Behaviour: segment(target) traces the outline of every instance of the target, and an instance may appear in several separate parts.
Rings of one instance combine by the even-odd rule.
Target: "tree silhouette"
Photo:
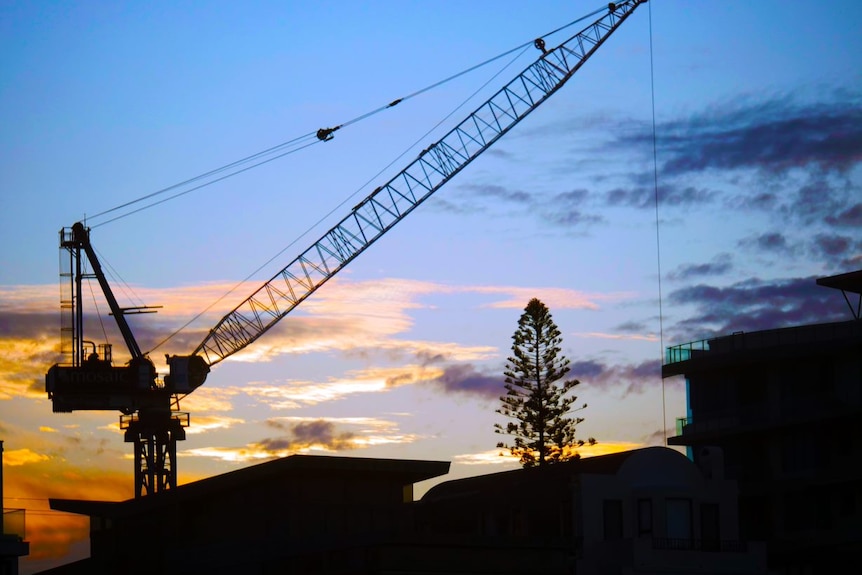
[[[523,467],[541,466],[578,458],[577,448],[586,444],[595,445],[596,439],[581,440],[576,438],[576,426],[584,420],[579,417],[571,417],[571,413],[585,409],[588,404],[572,409],[577,397],[568,394],[580,383],[576,378],[560,382],[570,370],[570,361],[560,354],[561,334],[545,304],[534,297],[528,303],[518,322],[518,328],[513,335],[512,356],[508,358],[504,373],[506,394],[500,397],[502,405],[496,412],[513,420],[504,425],[495,424],[495,433],[511,435],[515,439],[511,445],[501,442],[497,444],[498,448],[509,449],[511,454],[518,457]]]

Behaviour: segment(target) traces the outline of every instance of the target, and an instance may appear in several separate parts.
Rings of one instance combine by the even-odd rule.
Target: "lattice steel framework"
[[[252,343],[453,177],[561,87],[644,0],[629,0],[610,4],[606,13],[584,29],[555,48],[550,49],[438,141],[427,148],[403,170],[363,200],[343,219],[306,250],[221,320],[193,352],[201,354],[209,365],[215,364]],[[537,47],[544,47],[538,40]]]

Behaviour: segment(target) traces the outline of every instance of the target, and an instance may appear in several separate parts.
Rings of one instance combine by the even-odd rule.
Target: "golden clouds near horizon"
[[[505,465],[518,464],[518,458],[511,455],[508,450],[494,449],[477,453],[463,454],[452,457],[454,462],[466,465]],[[644,447],[644,444],[625,442],[609,442],[581,446],[574,450],[578,452],[582,458],[586,458],[623,452]]]
[[[10,505],[25,508],[26,538],[30,543],[30,559],[36,560],[66,557],[74,544],[86,541],[89,535],[89,520],[85,517],[51,510],[48,502],[50,498],[120,501],[133,497],[133,488],[131,474],[113,472],[91,467],[71,467],[67,461],[59,462],[45,455],[35,454],[28,449],[4,451],[4,463],[12,468],[4,474],[5,493]]]
[[[3,456],[3,464],[12,467],[20,466],[32,463],[35,463],[48,460],[48,456],[43,454],[37,453],[27,448],[21,448],[23,449],[5,450]]]

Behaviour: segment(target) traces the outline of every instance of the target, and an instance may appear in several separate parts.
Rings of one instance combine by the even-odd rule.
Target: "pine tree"
[[[513,335],[512,356],[508,358],[504,373],[506,394],[500,398],[502,405],[496,412],[513,420],[504,425],[495,424],[495,433],[512,435],[515,439],[511,445],[501,442],[497,444],[498,448],[509,449],[511,454],[518,457],[523,467],[541,466],[578,458],[577,448],[587,443],[591,445],[596,443],[595,439],[580,440],[575,437],[576,426],[584,420],[569,414],[587,407],[571,408],[578,397],[569,394],[580,382],[574,378],[560,382],[570,370],[570,361],[560,354],[561,334],[548,309],[539,299],[533,298],[529,302],[519,320],[517,329]]]

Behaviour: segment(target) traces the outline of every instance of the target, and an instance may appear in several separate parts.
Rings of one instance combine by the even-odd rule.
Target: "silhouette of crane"
[[[60,277],[69,282],[61,303],[61,347],[66,361],[51,366],[46,375],[46,389],[55,413],[88,410],[118,410],[126,442],[134,443],[136,498],[170,489],[177,486],[176,441],[185,439],[185,429],[189,424],[189,414],[179,410],[179,400],[203,384],[212,366],[250,345],[473,161],[535,109],[562,87],[644,0],[627,0],[610,4],[595,21],[556,47],[548,50],[542,37],[533,42],[542,55],[439,140],[428,146],[401,171],[362,200],[344,218],[218,322],[191,354],[167,356],[169,372],[161,382],[152,361],[140,350],[125,315],[156,311],[148,307],[120,308],[90,242],[90,230],[81,222],[60,231],[60,248],[68,254]],[[111,345],[84,340],[82,279],[96,277],[132,358],[126,365],[113,365]],[[317,138],[323,141],[332,139],[338,127],[318,130]],[[85,272],[83,258],[88,259],[91,271]]]

